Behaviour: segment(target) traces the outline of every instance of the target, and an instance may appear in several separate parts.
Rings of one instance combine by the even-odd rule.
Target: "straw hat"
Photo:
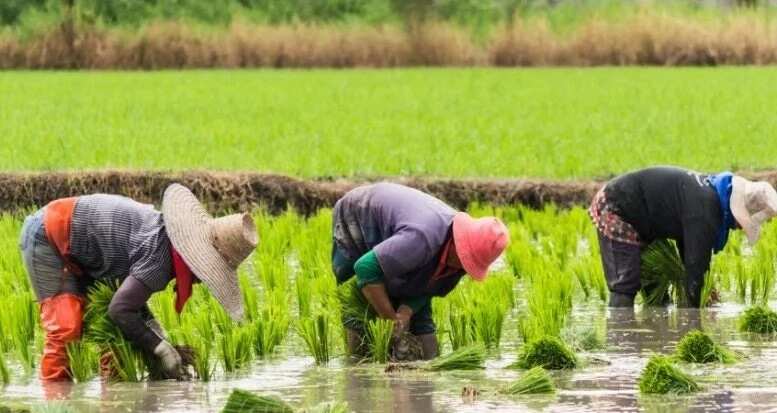
[[[490,266],[503,252],[509,240],[509,233],[506,227],[498,218],[490,217],[475,219],[465,212],[459,212],[454,216],[453,225],[453,235],[456,252],[465,271],[476,281],[482,281],[487,275]]]
[[[746,233],[749,242],[752,246],[757,242],[760,237],[761,226],[766,222],[777,214],[777,193],[770,183],[762,181],[758,182],[753,182],[738,176],[734,176],[732,181],[732,192],[730,200],[730,204],[731,210],[737,222]]]
[[[202,281],[211,293],[233,319],[240,321],[243,316],[243,302],[237,275],[237,268],[258,245],[258,235],[252,217],[246,213],[230,215],[213,219],[190,190],[179,184],[171,184],[164,192],[162,204],[162,212],[168,236],[172,244],[198,279]]]

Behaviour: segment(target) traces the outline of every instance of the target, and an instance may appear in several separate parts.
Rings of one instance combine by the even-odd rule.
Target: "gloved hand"
[[[155,356],[159,358],[166,378],[182,380],[187,380],[189,375],[186,371],[182,364],[182,358],[178,352],[169,342],[162,340],[156,347],[153,352]]]

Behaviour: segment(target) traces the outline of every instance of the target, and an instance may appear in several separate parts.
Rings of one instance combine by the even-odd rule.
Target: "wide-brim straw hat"
[[[777,214],[777,192],[770,183],[764,181],[754,182],[738,176],[734,176],[732,180],[732,191],[730,201],[730,207],[736,221],[741,226],[747,237],[750,245],[753,245],[759,240],[761,232],[761,226]]]
[[[253,219],[248,213],[234,214],[217,218],[212,217],[189,189],[179,184],[171,184],[164,192],[162,204],[162,212],[168,236],[173,246],[197,278],[203,282],[210,292],[234,320],[241,321],[243,316],[243,300],[238,281],[237,268],[255,249],[258,244],[258,236]]]
[[[454,216],[453,225],[453,235],[456,252],[465,271],[476,281],[481,281],[486,278],[490,265],[501,255],[509,241],[509,233],[506,227],[497,217],[486,217],[475,219],[465,212],[459,212]]]

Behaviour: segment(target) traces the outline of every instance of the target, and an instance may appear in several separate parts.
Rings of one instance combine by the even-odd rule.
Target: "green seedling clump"
[[[525,369],[530,369],[539,366],[549,370],[568,369],[576,368],[577,363],[577,358],[572,350],[559,338],[552,336],[545,336],[528,343],[524,346],[514,367]]]
[[[270,396],[264,396],[256,395],[244,390],[238,389],[234,389],[230,395],[221,413],[294,413],[294,409],[282,400],[276,397]]]
[[[700,390],[700,386],[688,375],[682,371],[672,363],[671,359],[665,356],[656,355],[651,357],[642,373],[639,382],[639,386],[640,392],[647,394],[664,394],[669,393],[680,394],[691,393]]]
[[[486,349],[484,345],[479,344],[463,347],[448,354],[437,358],[429,363],[425,368],[426,370],[433,371],[462,370],[472,370],[483,369],[486,356]]]
[[[325,314],[321,314],[313,318],[306,318],[299,320],[297,330],[303,340],[311,355],[314,357],[316,364],[321,365],[327,364],[330,359],[330,346],[332,342],[332,333],[328,322],[328,318]]]
[[[512,395],[533,394],[546,394],[555,392],[555,385],[549,373],[543,368],[538,366],[529,370],[517,380],[505,387],[499,390],[500,393]]]
[[[748,332],[767,334],[771,334],[777,332],[777,313],[764,306],[756,306],[746,310],[740,321],[740,330]]]
[[[735,362],[738,358],[736,354],[730,350],[715,343],[709,335],[699,330],[693,330],[685,335],[678,344],[676,354],[679,359],[687,362],[696,363],[710,363],[714,362],[727,363]]]
[[[687,300],[684,287],[685,279],[685,269],[674,244],[670,240],[661,239],[650,244],[641,256],[641,271],[640,280],[642,284],[641,292],[645,304],[651,306],[662,306],[670,303],[673,294],[675,302],[678,306],[687,306]]]
[[[373,362],[380,363],[385,363],[388,361],[394,325],[393,320],[381,319],[376,319],[368,322],[366,330],[369,344],[370,355]]]

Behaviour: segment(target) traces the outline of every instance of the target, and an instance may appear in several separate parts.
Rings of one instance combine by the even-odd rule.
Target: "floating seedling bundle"
[[[517,362],[510,367],[525,369],[530,369],[536,367],[541,367],[552,370],[565,369],[571,369],[577,367],[577,358],[574,353],[560,338],[553,336],[545,336],[525,344],[522,349]]]
[[[712,338],[707,334],[699,330],[693,330],[685,335],[680,341],[677,346],[676,355],[680,360],[692,363],[710,363],[714,362],[727,363],[732,363],[737,361],[739,357],[736,353],[714,342]]]
[[[460,348],[446,355],[437,358],[429,362],[417,363],[403,363],[389,364],[385,370],[388,373],[398,371],[420,369],[418,370],[433,371],[468,370],[477,370],[485,368],[486,348],[481,344],[476,344]]]
[[[499,390],[499,393],[513,395],[555,393],[555,385],[549,373],[543,367],[533,367],[525,373],[517,380],[504,387]]]
[[[664,239],[652,242],[641,255],[641,272],[640,279],[642,286],[641,292],[645,304],[652,306],[662,306],[667,304],[673,299],[675,304],[679,306],[687,306],[688,302],[685,291],[685,270],[676,248],[674,242]]]
[[[700,390],[700,386],[696,383],[694,379],[682,371],[674,365],[669,357],[656,355],[651,357],[642,373],[639,382],[639,388],[642,393],[651,394],[662,394],[671,393],[678,394],[691,393]]]
[[[311,408],[303,409],[298,410],[278,397],[257,395],[241,389],[234,389],[230,395],[227,402],[221,413],[349,413],[348,404],[336,402],[323,403]]]
[[[777,332],[777,313],[764,306],[756,306],[746,310],[740,321],[740,330],[747,332],[766,334],[772,334]]]

